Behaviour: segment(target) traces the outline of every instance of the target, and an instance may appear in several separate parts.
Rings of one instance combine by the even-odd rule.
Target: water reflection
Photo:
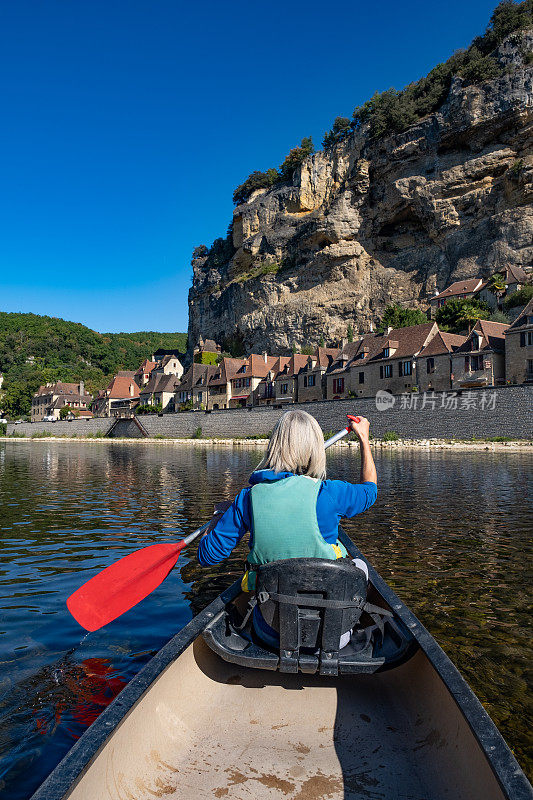
[[[26,799],[80,734],[159,646],[240,574],[246,553],[244,543],[226,564],[205,569],[185,556],[167,580],[145,601],[105,629],[90,635],[80,646],[83,632],[67,613],[64,600],[85,579],[137,547],[161,541],[175,541],[209,518],[214,503],[235,495],[261,457],[263,450],[202,449],[166,445],[137,446],[125,443],[1,443],[0,452],[0,788],[10,800]],[[465,675],[515,751],[522,764],[527,767],[527,711],[526,672],[530,643],[527,563],[530,556],[531,459],[521,454],[404,452],[379,454],[380,494],[375,508],[346,525],[347,531],[406,602],[410,604]],[[329,476],[357,480],[359,467],[354,451],[341,450],[328,455]]]

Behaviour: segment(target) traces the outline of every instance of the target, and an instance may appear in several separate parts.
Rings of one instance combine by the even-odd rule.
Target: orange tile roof
[[[119,372],[111,381],[107,388],[107,397],[114,399],[124,399],[130,397],[139,397],[140,391],[138,386],[133,379],[133,372],[129,373]],[[133,392],[130,391],[130,387],[133,387]]]

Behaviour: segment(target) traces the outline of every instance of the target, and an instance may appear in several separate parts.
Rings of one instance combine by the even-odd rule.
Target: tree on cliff
[[[394,329],[426,323],[428,320],[425,313],[418,309],[403,308],[398,304],[394,304],[386,307],[382,318],[377,327],[377,332],[383,332],[389,327]]]
[[[473,298],[453,300],[453,299],[446,302],[436,313],[435,319],[441,330],[454,333],[460,333],[467,329],[469,333],[472,326],[478,319],[488,319],[491,313],[487,305]]]
[[[301,142],[300,146],[292,149],[290,151],[279,168],[279,175],[282,181],[287,181],[292,180],[293,174],[295,170],[303,161],[306,157],[314,153],[314,146],[311,137],[304,137]]]

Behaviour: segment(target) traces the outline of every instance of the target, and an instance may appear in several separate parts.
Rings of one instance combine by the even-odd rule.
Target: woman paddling
[[[369,421],[362,417],[349,424],[359,439],[361,456],[361,483],[355,484],[338,480],[326,480],[326,459],[322,432],[315,418],[301,410],[289,410],[281,416],[271,436],[266,455],[250,478],[250,485],[241,491],[213,529],[200,541],[198,556],[201,565],[214,565],[227,557],[246,533],[250,532],[248,563],[250,569],[243,578],[243,590],[253,590],[255,575],[252,567],[283,559],[302,557],[336,559],[347,556],[345,548],[337,540],[340,518],[355,516],[373,505],[377,496],[377,475],[369,444]],[[256,608],[253,618],[255,631],[266,642],[275,646],[277,633],[267,625]],[[365,563],[357,563],[368,575]]]

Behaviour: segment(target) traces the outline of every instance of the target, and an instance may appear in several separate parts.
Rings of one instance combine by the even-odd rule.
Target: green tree
[[[343,141],[351,133],[352,129],[350,118],[344,117],[336,117],[331,130],[324,135],[323,143],[323,147],[327,148],[338,142]]]
[[[398,304],[393,304],[386,307],[382,318],[377,327],[377,332],[384,332],[388,327],[397,328],[407,327],[425,323],[428,321],[426,314],[418,309],[403,308]]]
[[[59,415],[61,420],[64,420],[72,410],[69,406],[63,406],[60,410]]]
[[[445,331],[456,333],[460,333],[466,329],[470,332],[472,325],[479,319],[488,319],[491,313],[489,308],[483,303],[473,298],[466,298],[457,300],[449,300],[436,313],[435,319],[440,328]]]
[[[319,340],[318,345],[320,347],[325,347],[325,340],[323,335],[321,335]]]
[[[304,137],[301,142],[300,146],[292,149],[290,151],[279,168],[279,175],[282,181],[291,181],[295,170],[303,161],[303,160],[314,152],[314,146],[311,137]]]
[[[533,285],[528,284],[521,289],[513,293],[506,298],[505,299],[503,305],[505,310],[526,305],[533,296]]]
[[[256,171],[252,172],[244,182],[236,188],[233,194],[233,200],[235,204],[239,204],[245,202],[252,193],[258,189],[270,188],[280,181],[280,177],[276,169],[272,168],[264,172]]]
[[[348,326],[347,333],[347,339],[349,343],[353,342],[353,328],[351,324],[351,322]]]
[[[493,294],[497,297],[498,305],[500,305],[501,299],[505,293],[507,287],[506,284],[504,275],[500,273],[496,273],[491,276],[488,282],[488,287]]]

